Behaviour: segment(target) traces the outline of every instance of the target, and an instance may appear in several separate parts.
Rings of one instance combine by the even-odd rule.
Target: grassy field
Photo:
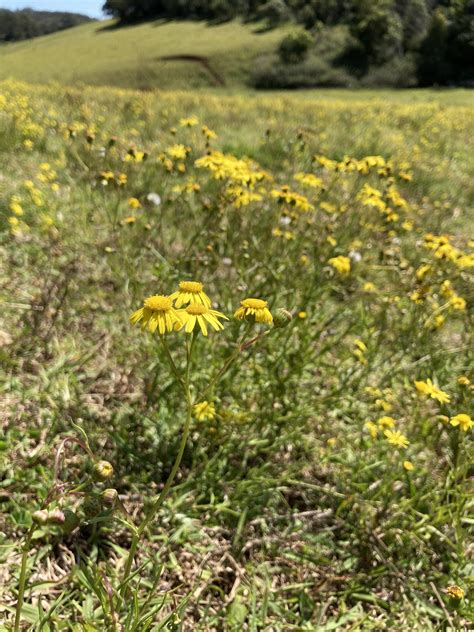
[[[0,46],[0,79],[14,78],[32,82],[43,83],[53,81],[71,85],[77,82],[100,85],[109,85],[141,89],[158,88],[193,88],[219,85],[219,80],[229,87],[243,85],[247,81],[254,57],[274,50],[286,30],[282,28],[260,33],[258,24],[245,25],[235,22],[218,25],[209,25],[203,22],[155,22],[114,30],[112,21],[96,22],[28,41]],[[203,57],[208,61],[211,71],[200,63],[183,60],[162,60],[163,56],[190,55]]]
[[[237,630],[286,632],[292,630],[469,630],[473,619],[472,510],[472,397],[474,390],[472,323],[474,100],[468,91],[391,93],[326,91],[291,95],[219,94],[215,92],[138,92],[108,88],[45,87],[5,81],[0,86],[0,503],[0,630],[71,631]],[[202,282],[217,315],[186,300],[206,301],[195,284],[168,299],[183,282]],[[38,54],[47,54],[47,44],[67,36],[62,34],[37,41]],[[196,313],[207,315],[208,336],[203,336]],[[17,45],[1,57],[22,55],[29,45]],[[130,314],[143,321],[147,327],[131,326]],[[168,26],[136,28],[152,34]]]

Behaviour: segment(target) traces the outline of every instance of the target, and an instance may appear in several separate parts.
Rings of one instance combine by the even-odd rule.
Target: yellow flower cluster
[[[188,335],[198,329],[204,336],[208,336],[208,326],[217,331],[224,330],[223,324],[219,320],[229,320],[224,314],[213,309],[211,300],[204,290],[202,283],[195,281],[181,281],[177,290],[170,295],[154,295],[145,299],[143,306],[131,314],[130,321],[133,325],[141,323],[142,329],[147,329],[153,334],[157,329],[160,335],[174,331],[184,330]],[[237,320],[245,320],[273,325],[273,317],[268,307],[268,302],[264,300],[255,298],[248,298],[243,300],[234,315]]]
[[[195,165],[198,168],[205,168],[212,172],[215,179],[220,180],[227,180],[233,183],[250,188],[252,188],[258,183],[271,178],[269,174],[261,169],[253,161],[246,159],[239,159],[234,156],[224,154],[218,151],[213,151],[208,154],[196,160]]]

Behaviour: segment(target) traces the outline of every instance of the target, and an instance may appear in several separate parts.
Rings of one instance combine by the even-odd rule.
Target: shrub
[[[290,65],[279,63],[273,58],[261,61],[253,73],[251,81],[253,86],[258,89],[290,89],[324,87],[354,87],[354,80],[344,69],[332,67],[329,63],[319,57],[312,57],[303,63]]]
[[[396,58],[380,66],[371,67],[368,72],[361,80],[361,85],[368,87],[382,87],[405,88],[413,87],[417,85],[416,66],[413,57],[408,56],[401,58]]]
[[[257,10],[257,17],[267,20],[270,27],[274,27],[284,22],[290,18],[290,13],[287,6],[283,0],[270,0]]]
[[[313,43],[313,39],[306,29],[299,28],[292,31],[286,35],[279,45],[278,52],[280,61],[285,64],[295,64],[303,61],[306,57],[310,48]]]

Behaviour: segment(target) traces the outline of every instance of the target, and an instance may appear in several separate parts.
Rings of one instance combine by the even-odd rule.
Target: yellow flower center
[[[241,305],[246,308],[255,309],[257,310],[266,308],[268,304],[268,302],[264,300],[253,298],[249,298],[242,301],[241,300]]]
[[[191,315],[201,315],[207,312],[207,308],[203,305],[196,303],[192,303],[186,308],[186,312]]]
[[[202,292],[203,288],[203,284],[199,282],[189,281],[183,281],[179,283],[179,288],[184,292],[197,293]]]
[[[144,307],[150,309],[154,311],[161,311],[165,312],[170,310],[172,306],[171,300],[167,296],[157,295],[146,298],[144,302]]]

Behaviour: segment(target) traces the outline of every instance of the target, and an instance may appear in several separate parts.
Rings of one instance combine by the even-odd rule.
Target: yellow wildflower
[[[192,117],[185,118],[181,118],[179,123],[181,127],[192,127],[198,125],[199,121],[199,119],[195,116],[190,116]]]
[[[341,256],[334,257],[329,259],[329,264],[335,268],[339,274],[344,275],[350,274],[351,267],[351,263],[349,257],[339,255]]]
[[[199,303],[192,302],[184,309],[178,311],[179,318],[183,324],[186,333],[191,333],[195,328],[197,324],[200,327],[201,331],[204,336],[208,336],[207,322],[216,331],[221,330],[224,328],[218,319],[221,318],[228,320],[226,316],[219,312]]]
[[[453,309],[463,311],[466,307],[466,303],[465,299],[461,297],[456,295],[450,299],[450,305]]]
[[[241,301],[240,306],[234,314],[235,318],[239,320],[250,319],[271,325],[273,322],[273,318],[271,313],[268,308],[268,302],[264,300],[255,298],[248,298]]]
[[[434,385],[431,379],[428,378],[426,381],[415,381],[415,386],[418,391],[419,392],[438,401],[443,404],[444,403],[449,403],[451,398],[449,394],[446,393]]]
[[[420,281],[421,281],[426,277],[428,273],[430,273],[432,269],[430,265],[422,265],[417,269],[416,274],[416,278]]]
[[[457,600],[459,600],[463,599],[465,595],[465,590],[460,587],[456,585],[453,585],[448,587],[445,591],[449,596]]]
[[[209,309],[211,306],[211,300],[203,290],[203,284],[195,281],[181,281],[179,284],[179,289],[170,295],[170,298],[175,302],[175,306],[178,308],[190,303],[194,303],[203,305]]]
[[[371,421],[369,421],[365,423],[365,427],[369,432],[372,438],[374,439],[377,437],[379,430],[376,424]]]
[[[194,405],[193,410],[194,410],[194,414],[197,420],[201,421],[214,419],[216,415],[216,410],[214,404],[211,402],[204,401]]]
[[[408,472],[410,472],[414,470],[414,466],[412,462],[408,460],[403,461],[403,465],[404,469]]]
[[[392,404],[383,399],[379,399],[381,398],[375,400],[375,404],[381,408],[386,412],[390,412],[392,409]]]
[[[130,197],[128,200],[128,204],[131,209],[137,209],[142,207],[141,203],[138,199],[134,197]]]
[[[170,157],[177,160],[181,160],[185,159],[190,152],[190,148],[185,146],[181,144],[175,144],[167,149],[166,151]]]
[[[470,416],[464,413],[460,413],[450,418],[449,423],[454,427],[458,426],[462,431],[466,431],[470,429],[474,426],[474,423]]]
[[[359,339],[354,340],[354,342],[355,345],[360,351],[365,352],[367,351],[367,347],[363,341]]]
[[[390,444],[394,445],[401,448],[405,448],[409,445],[409,441],[406,436],[399,431],[385,430],[384,434]]]
[[[302,256],[301,254],[300,261],[301,265],[306,266],[308,265],[310,261],[309,257],[305,254],[303,254]]]
[[[378,425],[382,428],[393,428],[395,425],[395,419],[389,416],[383,416],[377,420]]]
[[[154,295],[145,299],[143,307],[134,312],[130,317],[130,322],[134,325],[141,321],[142,323],[142,329],[148,328],[150,332],[154,333],[157,328],[162,336],[165,332],[169,332],[181,328],[182,324],[177,312],[173,307],[171,297],[160,295]]]

